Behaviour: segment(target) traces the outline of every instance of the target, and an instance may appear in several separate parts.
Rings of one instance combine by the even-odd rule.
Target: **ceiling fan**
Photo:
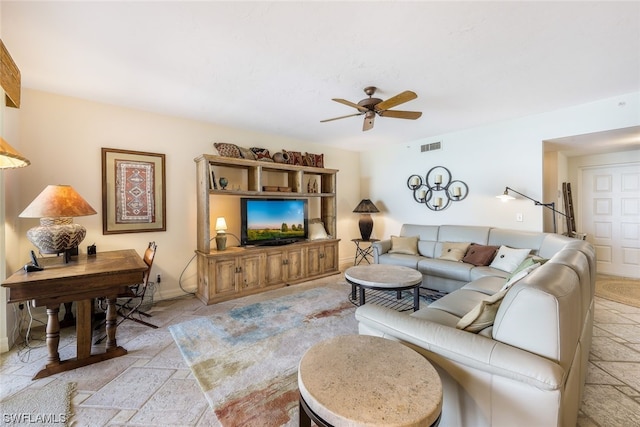
[[[417,98],[416,93],[411,91],[405,91],[384,101],[378,98],[374,98],[373,96],[377,88],[372,86],[364,88],[364,93],[370,97],[361,100],[357,104],[340,98],[333,98],[332,100],[357,109],[358,113],[322,120],[320,122],[326,122],[361,115],[365,115],[363,127],[363,132],[373,128],[375,118],[376,114],[382,117],[400,118],[414,120],[418,119],[423,114],[420,112],[411,111],[389,110],[393,107]]]

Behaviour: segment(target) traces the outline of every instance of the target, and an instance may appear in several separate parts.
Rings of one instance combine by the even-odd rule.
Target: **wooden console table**
[[[116,295],[125,290],[127,286],[140,283],[148,267],[134,249],[124,250],[101,252],[94,256],[81,255],[77,257],[73,257],[69,263],[64,264],[64,257],[46,258],[40,263],[46,268],[42,271],[28,273],[21,269],[9,277],[1,286],[9,289],[8,303],[29,302],[35,307],[46,306],[48,318],[46,330],[46,341],[49,353],[47,363],[32,379],[37,379],[120,356],[128,352],[116,343]],[[61,303],[67,303],[73,301],[77,302],[76,330],[77,334],[77,354],[75,359],[60,360],[58,349],[60,337],[60,325],[58,316]],[[106,328],[107,336],[106,351],[92,354],[92,318],[93,298],[106,297],[107,301]]]

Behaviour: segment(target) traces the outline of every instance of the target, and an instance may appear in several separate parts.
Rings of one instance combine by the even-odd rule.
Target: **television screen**
[[[307,212],[307,199],[259,199],[241,198],[241,205],[241,241],[243,245],[260,244],[284,244],[307,238],[308,219]]]

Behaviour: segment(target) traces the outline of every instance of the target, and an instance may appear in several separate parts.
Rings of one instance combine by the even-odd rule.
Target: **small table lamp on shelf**
[[[226,222],[224,217],[218,217],[216,221],[215,227],[217,234],[215,238],[216,242],[216,246],[218,251],[222,251],[226,249],[226,242],[227,238],[225,230],[227,230]]]
[[[47,254],[54,254],[65,253],[65,261],[68,262],[73,249],[78,247],[86,235],[86,227],[73,223],[73,217],[93,215],[97,213],[70,185],[49,185],[26,207],[19,217],[26,218],[40,218],[40,226],[34,227],[27,231],[27,239],[39,249],[40,253]]]
[[[360,213],[361,215],[359,222],[359,226],[362,240],[369,241],[373,228],[373,221],[370,213],[378,213],[379,211],[376,206],[372,203],[370,199],[363,199],[352,212],[356,213]]]

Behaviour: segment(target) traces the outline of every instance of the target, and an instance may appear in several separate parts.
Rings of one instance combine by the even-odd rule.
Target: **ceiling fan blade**
[[[362,130],[365,131],[372,129],[374,124],[375,115],[376,114],[372,112],[365,114],[365,117]]]
[[[365,107],[349,101],[342,99],[337,98],[333,98],[332,100],[343,104],[351,107],[355,108],[364,113],[365,113],[370,110],[369,109]]]
[[[383,111],[409,101],[417,98],[417,93],[410,91],[405,91],[397,95],[379,103],[375,106],[375,110],[379,112]]]
[[[326,122],[337,120],[350,117],[357,116],[364,114],[365,113],[354,113],[356,114],[352,114],[338,117],[327,119],[322,120],[320,121],[321,123]]]
[[[415,120],[421,117],[422,113],[420,112],[411,111],[389,110],[385,110],[387,111],[382,111],[378,113],[380,116],[385,117],[408,119]]]

